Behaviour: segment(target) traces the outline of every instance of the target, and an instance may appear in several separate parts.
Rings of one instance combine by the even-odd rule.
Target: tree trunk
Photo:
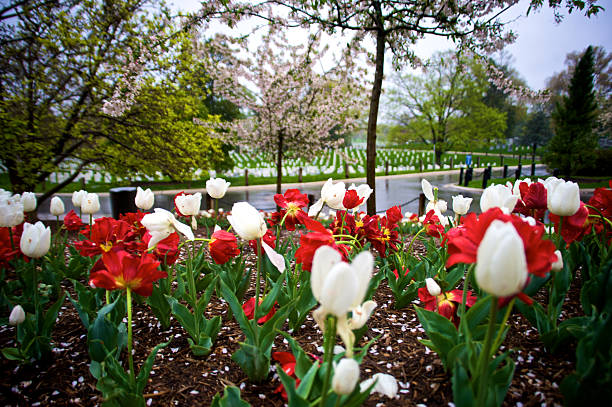
[[[382,86],[384,65],[385,39],[386,35],[382,28],[377,32],[376,41],[375,74],[370,102],[366,147],[367,145],[367,168],[366,172],[367,178],[367,183],[373,191],[367,202],[367,213],[373,216],[376,212],[376,192],[375,188],[376,168],[376,141],[377,119]]]
[[[279,136],[278,141],[277,160],[276,167],[277,171],[276,192],[277,194],[281,194],[282,176],[282,165],[283,143],[283,135],[282,132]]]

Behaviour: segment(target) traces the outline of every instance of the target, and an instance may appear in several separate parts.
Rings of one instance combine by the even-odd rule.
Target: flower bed
[[[467,214],[466,203],[458,198],[455,219],[445,218],[446,203],[438,200],[436,189],[424,182],[424,191],[430,201],[428,215],[420,220],[393,207],[381,216],[369,217],[357,211],[369,194],[366,187],[348,192],[340,185],[327,184],[322,191],[322,200],[305,213],[306,200],[295,190],[274,198],[281,210],[265,218],[245,204],[236,206],[228,218],[199,218],[195,233],[190,227],[194,204],[189,196],[177,199],[176,214],[185,214],[185,224],[167,211],[131,214],[118,221],[101,217],[90,228],[72,214],[64,219],[64,227],[51,237],[43,225],[4,227],[2,300],[9,325],[0,328],[0,345],[3,351],[1,397],[5,405],[139,405],[239,405],[238,397],[252,405],[449,405],[572,404],[572,396],[605,398],[611,337],[597,334],[606,332],[608,297],[604,295],[612,264],[610,250],[612,189],[598,189],[587,207],[581,202],[572,214],[570,187],[549,179],[543,186],[553,225],[545,230],[540,185],[491,189],[481,204],[492,206],[480,215]],[[325,204],[337,210],[335,217],[322,223],[316,220]],[[592,364],[589,371],[580,370],[587,357]],[[507,214],[514,209],[535,218]],[[231,230],[213,231],[214,223]],[[512,252],[521,259],[503,257]],[[490,369],[485,381],[481,372]]]

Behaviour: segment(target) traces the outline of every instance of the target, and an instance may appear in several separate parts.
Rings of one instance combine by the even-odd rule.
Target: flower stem
[[[425,231],[425,228],[421,228],[413,238],[410,243],[407,250],[407,253],[412,253],[411,250],[412,247],[418,236],[424,231]]]
[[[563,221],[564,217],[562,215],[559,220],[558,240],[557,248],[560,249],[561,249],[562,244],[563,240],[562,235],[562,231]]]
[[[333,369],[333,349],[335,344],[336,334],[336,316],[329,316],[326,321],[324,352],[324,364],[326,364],[326,369],[322,392],[321,400],[319,404],[320,407],[324,407],[326,403],[327,394],[329,390],[331,376],[331,372]]]
[[[259,253],[261,252],[262,248],[261,242],[261,238],[257,238],[257,249],[258,253],[257,258],[257,270],[256,281],[255,298],[254,313],[254,317],[257,321],[257,312],[259,304],[260,279],[261,269],[261,261]]]
[[[40,321],[39,317],[38,302],[38,287],[36,267],[36,259],[32,258],[31,260],[32,266],[33,291],[33,293],[34,313],[36,321],[36,322]]]
[[[489,317],[489,321],[485,339],[484,348],[480,356],[478,366],[478,385],[479,383],[476,406],[481,407],[485,406],[487,397],[488,367],[490,361],[493,338],[495,326],[495,322],[498,306],[498,300],[496,296],[491,296],[491,305]]]
[[[93,215],[91,214],[89,214],[89,225],[91,229],[93,222]]]
[[[9,233],[11,245],[12,250],[14,251],[15,249],[14,241],[13,236],[12,227],[8,227],[9,231]]]
[[[133,361],[132,350],[132,305],[131,290],[128,286],[126,290],[127,300],[126,298],[127,306],[128,332],[127,346],[128,354],[128,359],[130,374],[130,380],[132,385],[136,384],[135,383],[135,374]]]

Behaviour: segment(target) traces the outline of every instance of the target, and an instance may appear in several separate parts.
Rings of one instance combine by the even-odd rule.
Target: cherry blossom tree
[[[221,15],[231,26],[244,17],[259,16],[271,22],[291,26],[308,27],[315,24],[332,34],[338,31],[353,32],[357,40],[369,38],[374,40],[376,50],[373,56],[375,70],[370,97],[367,137],[367,182],[371,188],[375,189],[376,151],[376,132],[385,61],[385,52],[389,49],[393,54],[393,64],[397,68],[408,61],[414,65],[420,63],[411,46],[426,35],[444,37],[478,52],[494,52],[516,39],[514,33],[506,30],[500,16],[518,2],[518,0],[465,0],[453,1],[443,0],[419,1],[355,0],[325,0],[319,1],[297,0],[265,0],[258,2],[246,2],[222,0],[205,2],[198,15],[207,18]],[[554,10],[559,21],[561,17],[560,9],[567,8],[569,12],[576,10],[584,11],[587,16],[595,15],[602,9],[595,0],[586,2],[579,0],[549,0],[547,5]],[[273,17],[269,10],[273,6],[280,6],[285,12],[282,17]],[[373,214],[376,210],[375,193],[368,199],[368,213]],[[531,0],[528,13],[543,6],[545,0]]]
[[[282,32],[273,28],[264,36],[262,44],[255,52],[241,60],[222,51],[217,51],[218,55],[225,54],[209,71],[213,74],[216,92],[249,112],[246,118],[235,121],[226,128],[229,132],[224,141],[263,153],[276,160],[277,180],[277,193],[281,193],[283,158],[295,158],[312,159],[319,152],[326,149],[339,147],[343,142],[342,135],[351,132],[357,124],[357,119],[364,107],[363,86],[351,76],[355,68],[352,49],[343,53],[331,69],[321,73],[318,69],[326,52],[320,45],[320,35],[313,34],[304,46],[291,46]],[[248,42],[243,42],[243,48],[249,49]],[[221,49],[221,43],[217,42],[217,49]]]

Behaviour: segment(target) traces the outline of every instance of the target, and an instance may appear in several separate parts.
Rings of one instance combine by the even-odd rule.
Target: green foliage
[[[234,386],[225,386],[222,398],[218,393],[214,396],[210,407],[248,407],[251,405],[240,398],[240,389]]]
[[[241,342],[238,350],[232,355],[232,359],[238,364],[253,382],[262,382],[268,375],[269,371],[272,346],[276,331],[284,322],[289,312],[295,305],[295,301],[291,301],[278,309],[274,315],[262,325],[257,324],[257,320],[268,313],[274,304],[284,280],[284,275],[278,280],[261,305],[257,308],[257,312],[253,319],[247,319],[240,303],[230,288],[221,280],[219,284],[220,292],[223,297],[228,303],[245,336],[245,342]]]
[[[593,131],[597,117],[597,105],[594,89],[594,64],[592,47],[588,47],[575,69],[569,88],[569,95],[565,97],[556,106],[553,116],[555,134],[548,145],[548,152],[545,157],[546,162],[552,167],[560,169],[562,174],[569,177],[593,167],[593,152],[597,146],[597,139]]]
[[[0,161],[8,170],[13,191],[33,190],[59,169],[68,171],[67,185],[84,168],[104,169],[114,175],[128,178],[138,174],[154,174],[158,171],[174,179],[190,178],[194,169],[223,168],[228,154],[220,141],[212,138],[213,128],[219,119],[208,112],[207,105],[228,117],[236,113],[221,102],[204,102],[209,94],[207,76],[193,55],[190,39],[184,32],[172,33],[176,29],[170,25],[170,11],[162,0],[95,1],[87,0],[79,2],[44,2],[38,7],[26,8],[13,21],[1,25],[0,48],[4,57],[0,77],[1,100],[0,105],[0,140],[5,147],[0,154]],[[118,117],[108,116],[103,109],[104,103],[113,99],[133,105],[128,114]],[[193,123],[196,117],[202,124]]]
[[[482,101],[487,87],[487,83],[483,68],[474,60],[468,60],[460,54],[447,52],[437,54],[427,63],[423,76],[407,75],[399,75],[395,77],[395,88],[390,91],[390,99],[393,120],[404,130],[394,129],[392,135],[394,141],[405,137],[409,140],[418,140],[433,145],[436,153],[436,161],[439,165],[442,152],[452,149],[472,148],[476,145],[488,145],[493,141],[503,137],[506,126],[506,115],[495,107],[489,106]]]

